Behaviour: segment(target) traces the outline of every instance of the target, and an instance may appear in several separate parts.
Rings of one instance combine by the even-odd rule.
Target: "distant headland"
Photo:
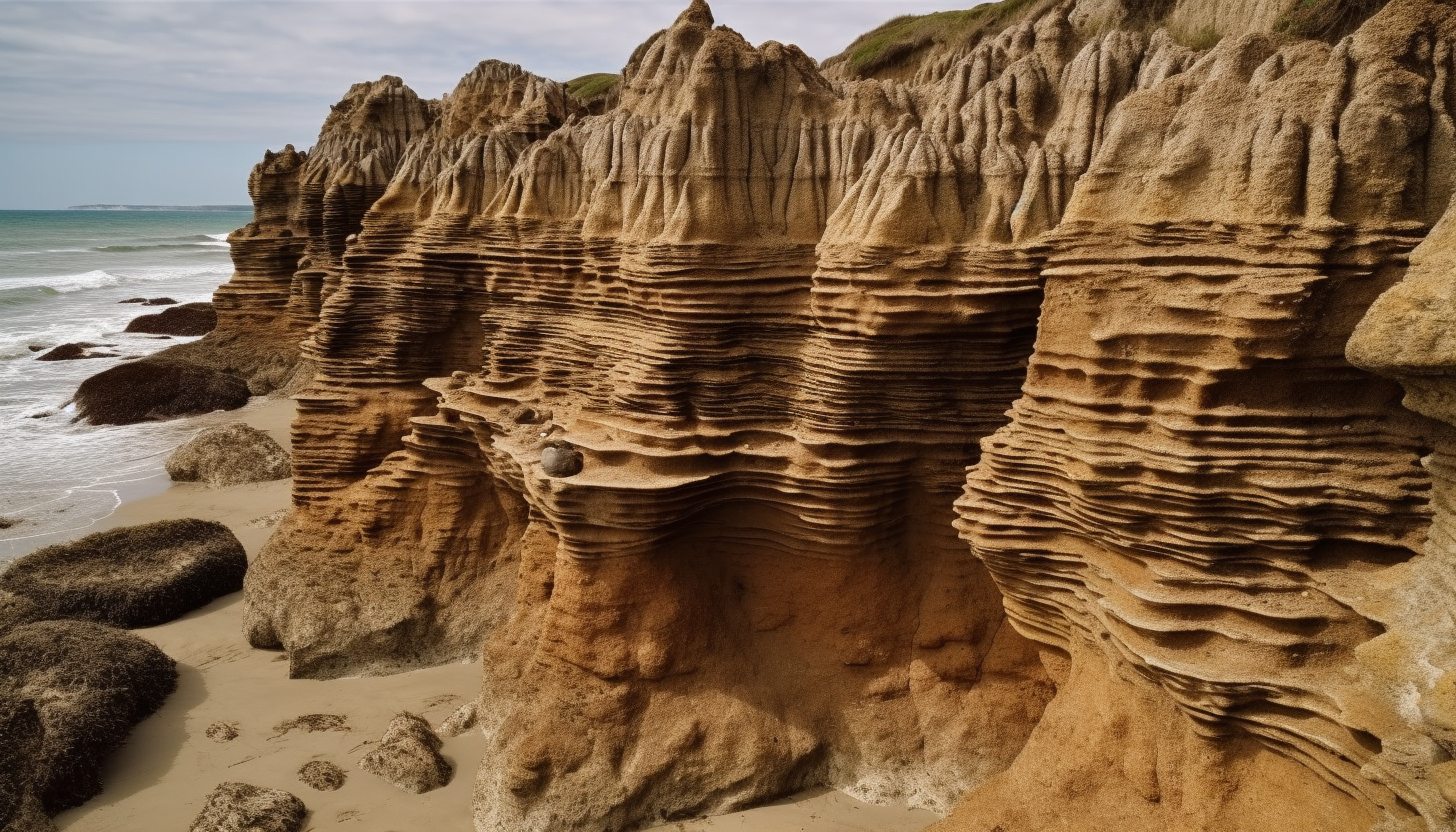
[[[187,206],[165,205],[134,205],[112,204],[91,204],[85,205],[69,206],[66,210],[125,211],[179,211],[212,212],[252,211],[252,205],[195,205]]]

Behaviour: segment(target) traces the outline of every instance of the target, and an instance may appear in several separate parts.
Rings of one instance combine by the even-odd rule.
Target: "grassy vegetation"
[[[1196,51],[1205,51],[1211,49],[1221,41],[1222,36],[1217,30],[1210,26],[1200,31],[1194,32],[1171,32],[1174,40],[1180,44]]]
[[[1275,31],[1299,37],[1335,42],[1357,29],[1364,21],[1377,12],[1386,4],[1387,0],[1302,0],[1282,15],[1275,25]]]
[[[856,39],[838,58],[846,61],[855,74],[863,76],[890,65],[929,45],[950,43],[966,39],[977,33],[988,33],[1000,29],[1020,12],[1036,4],[1039,0],[1004,0],[996,3],[987,3],[968,10],[939,12],[923,15],[904,15],[895,18]]]
[[[581,100],[587,101],[606,93],[620,82],[620,76],[612,73],[593,73],[576,78],[566,82],[566,89],[568,93]]]

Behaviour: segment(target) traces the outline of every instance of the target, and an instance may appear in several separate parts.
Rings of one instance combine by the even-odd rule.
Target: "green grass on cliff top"
[[[881,69],[893,66],[930,45],[954,43],[978,35],[993,35],[1038,4],[1038,0],[1004,0],[994,3],[986,3],[967,10],[899,16],[860,36],[844,52],[825,63],[845,62],[856,76],[865,77]],[[1298,0],[1275,24],[1275,31],[1304,38],[1311,38],[1334,42],[1352,32],[1386,4],[1389,0]],[[1132,9],[1129,26],[1148,29],[1160,24],[1174,4],[1173,0],[1140,0]],[[1211,48],[1219,39],[1212,31],[1185,35],[1186,44],[1198,49]]]
[[[905,15],[894,18],[856,39],[840,56],[857,75],[864,75],[891,64],[932,43],[948,43],[965,38],[977,30],[1008,22],[1013,16],[1034,4],[1038,0],[1004,0],[996,3],[986,3],[967,10],[939,12],[922,15]]]
[[[1275,31],[1304,38],[1318,39],[1333,43],[1351,33],[1385,5],[1389,0],[1301,0],[1282,14],[1275,26]]]
[[[584,75],[566,82],[566,91],[577,98],[585,101],[606,93],[613,87],[620,82],[620,76],[612,73],[594,73]]]

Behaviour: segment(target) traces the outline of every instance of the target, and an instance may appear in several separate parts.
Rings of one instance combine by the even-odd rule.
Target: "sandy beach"
[[[237,592],[165,625],[133,631],[155,643],[178,663],[179,686],[160,711],[142,723],[104,766],[105,791],[91,801],[56,817],[58,828],[72,832],[144,832],[187,829],[212,787],[233,780],[290,791],[311,810],[306,829],[352,828],[382,832],[471,832],[472,785],[486,739],[475,730],[445,741],[443,752],[457,770],[448,787],[421,795],[407,794],[356,765],[395,714],[407,709],[437,724],[477,693],[481,674],[477,663],[461,663],[384,677],[348,678],[325,681],[288,679],[282,653],[252,649],[241,639],[241,594]],[[288,505],[291,480],[221,488],[189,483],[175,483],[161,493],[124,503],[90,531],[184,517],[215,520],[230,526],[252,559],[259,552]],[[933,813],[896,806],[870,806],[831,789],[818,789],[741,813],[667,824],[659,830],[760,830],[764,832],[912,832],[938,819]],[[245,420],[286,445],[295,404],[289,399],[255,402],[244,414]],[[326,760],[343,768],[349,777],[342,788],[329,792],[316,791],[298,780],[298,769],[311,760]],[[343,717],[343,724],[334,730],[280,729],[288,721],[316,713]]]

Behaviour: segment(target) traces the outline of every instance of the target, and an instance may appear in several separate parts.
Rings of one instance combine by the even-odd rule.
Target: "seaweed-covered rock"
[[[85,621],[42,621],[12,628],[0,635],[0,714],[0,756],[6,748],[29,747],[19,767],[45,811],[52,814],[82,803],[101,791],[100,769],[105,757],[121,745],[132,728],[158,708],[176,687],[175,663],[150,642],[118,629]],[[14,715],[28,705],[33,708],[41,729],[38,745],[30,736],[27,717]],[[14,770],[14,765],[0,765],[0,770]]]
[[[32,599],[0,588],[0,633],[17,626],[48,618],[44,610]],[[4,830],[4,826],[0,824],[0,830]]]
[[[216,487],[281,479],[291,476],[291,458],[288,452],[265,432],[239,422],[206,429],[176,450],[166,461],[166,469],[172,480],[184,482],[200,481]]]
[[[245,550],[232,532],[220,523],[191,519],[165,521],[98,532],[76,541],[47,547],[17,560],[0,577],[0,589],[30,599],[45,618],[68,618],[95,621],[122,627],[145,627],[164,623],[226,594],[240,590],[247,567]]]
[[[275,737],[284,735],[295,730],[299,730],[311,733],[334,731],[346,732],[350,730],[346,716],[337,714],[313,713],[304,715],[283,721],[273,726]]]
[[[45,812],[35,788],[33,762],[39,755],[43,732],[34,703],[21,698],[12,691],[0,688],[0,830],[7,832],[50,832],[54,828]]]
[[[402,790],[418,794],[442,787],[450,782],[453,770],[451,764],[438,753],[442,742],[426,720],[415,714],[401,712],[390,722],[377,748],[360,760],[360,767],[387,780]]]
[[[346,781],[346,773],[338,766],[327,761],[313,760],[303,765],[298,772],[300,781],[316,790],[323,791],[333,791],[342,787]]]
[[[302,801],[288,792],[237,782],[224,782],[215,788],[190,827],[190,832],[295,832],[303,826],[307,811]]]
[[[118,357],[117,353],[100,352],[94,351],[100,347],[115,346],[107,344],[97,344],[86,342],[74,342],[60,345],[36,357],[37,361],[55,361],[111,357]]]
[[[150,358],[120,364],[89,378],[80,385],[75,396],[78,416],[97,424],[127,424],[239,408],[246,404],[251,394],[245,381],[237,376],[201,365],[165,359]]]
[[[135,333],[193,336],[205,335],[217,326],[217,313],[210,302],[184,304],[168,308],[158,313],[139,316],[131,321],[124,332]]]

